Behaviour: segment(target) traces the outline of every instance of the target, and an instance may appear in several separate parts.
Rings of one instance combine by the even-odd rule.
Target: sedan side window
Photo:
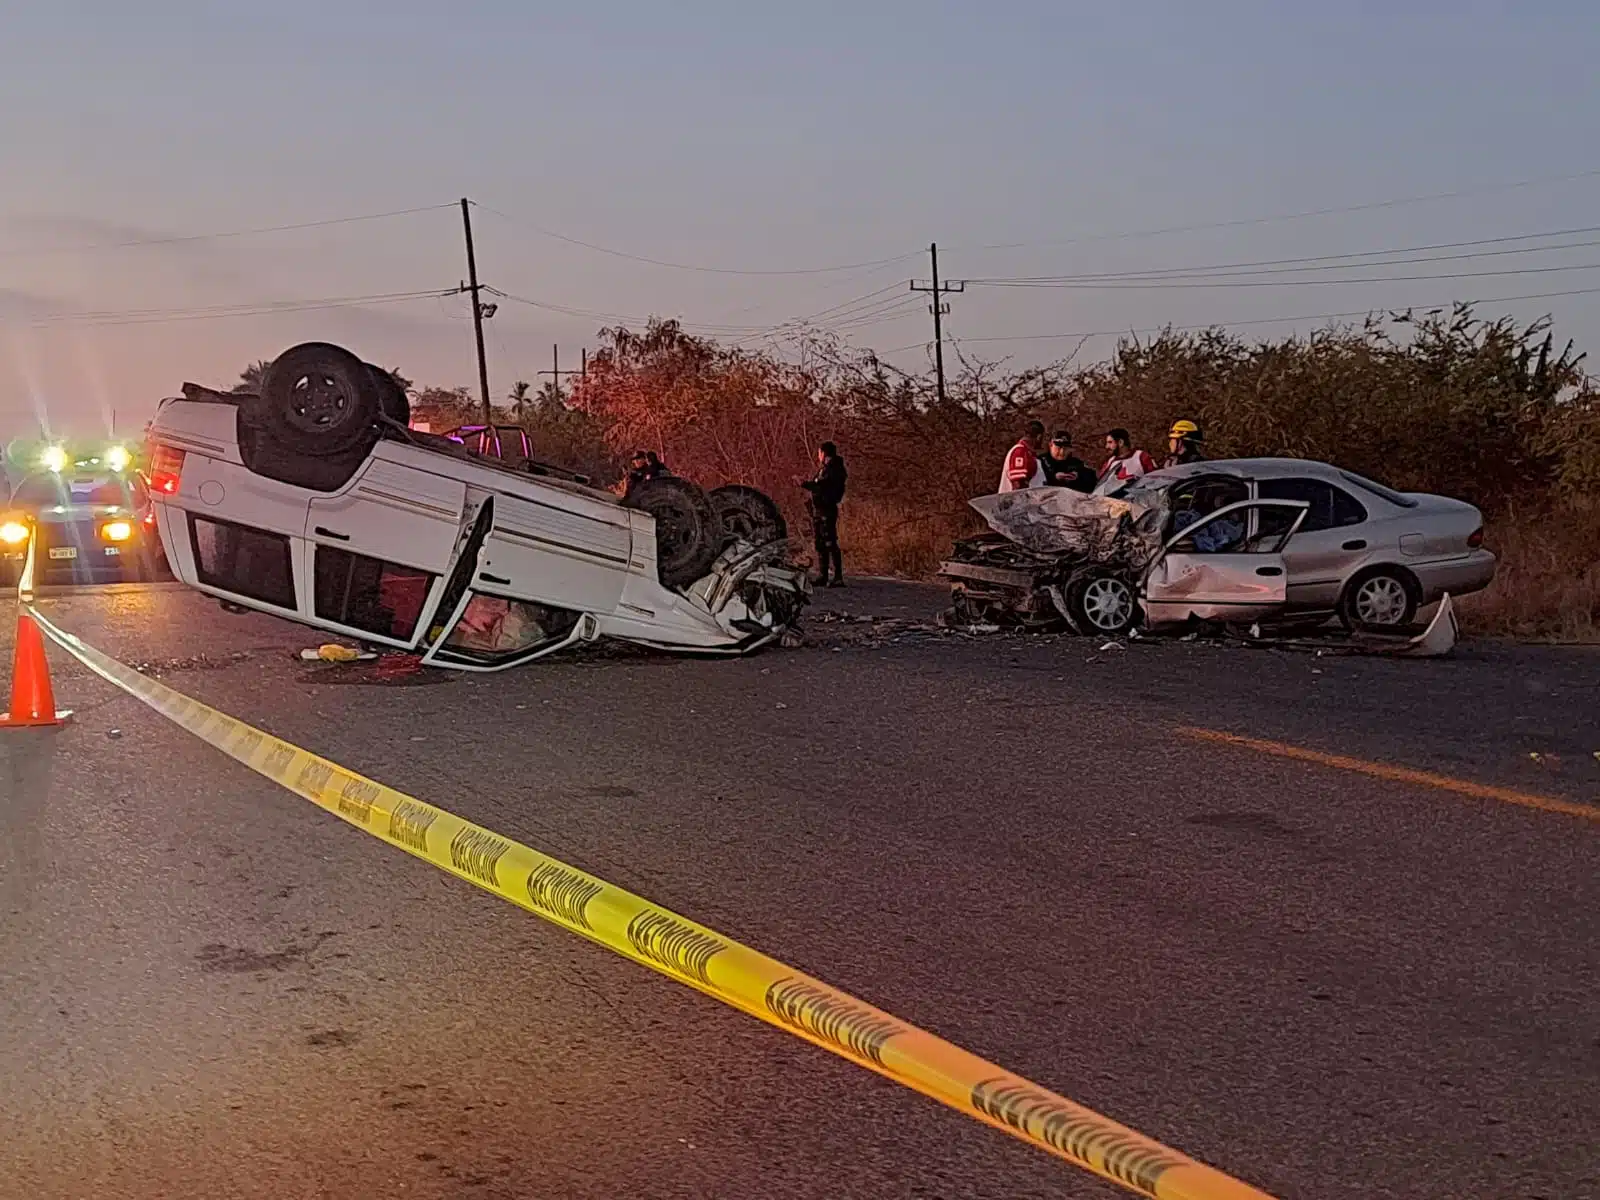
[[[1346,492],[1322,480],[1302,477],[1297,478],[1266,479],[1258,481],[1258,494],[1261,498],[1305,501],[1310,506],[1301,529],[1304,533],[1363,523],[1368,518],[1365,508]],[[1293,515],[1286,510],[1263,510],[1260,515],[1261,531],[1267,533],[1286,532]]]
[[[1333,496],[1333,527],[1341,527],[1362,524],[1368,520],[1367,510],[1358,500],[1340,488],[1329,486]]]

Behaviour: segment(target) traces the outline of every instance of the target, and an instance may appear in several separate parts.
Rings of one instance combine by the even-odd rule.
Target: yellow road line
[[[1600,823],[1600,805],[1583,804],[1410,768],[1324,752],[1275,741],[1250,737],[1197,727],[1180,726],[1177,731],[1182,735],[1202,741],[1240,747],[1276,756],[1358,773],[1381,779],[1439,789],[1479,799],[1487,799]]]
[[[1158,1200],[1271,1200],[1266,1194],[742,944],[552,857],[365,777],[185,696],[61,631],[31,609],[42,630],[89,669],[228,756],[373,836],[604,947],[1141,1195]]]

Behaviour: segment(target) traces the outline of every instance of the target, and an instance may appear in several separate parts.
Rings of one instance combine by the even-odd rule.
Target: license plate
[[[68,560],[77,558],[77,547],[54,547],[49,549],[49,555],[51,559],[60,560]]]
[[[104,555],[108,557],[115,556],[120,556],[120,547],[104,547]]]

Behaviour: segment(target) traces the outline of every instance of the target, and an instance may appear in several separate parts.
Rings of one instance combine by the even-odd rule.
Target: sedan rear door
[[[1143,595],[1148,623],[1153,626],[1185,622],[1191,618],[1230,622],[1254,621],[1283,609],[1287,603],[1287,574],[1283,548],[1304,520],[1308,506],[1304,501],[1272,500],[1246,500],[1223,506],[1173,535],[1148,567],[1143,580]],[[1251,516],[1270,509],[1281,531],[1251,535]]]

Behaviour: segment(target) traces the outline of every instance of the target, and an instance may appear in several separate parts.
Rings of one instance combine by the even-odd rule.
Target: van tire
[[[656,521],[657,576],[664,587],[675,589],[686,587],[705,576],[721,551],[720,524],[705,493],[691,481],[675,476],[661,476],[638,484],[624,502],[627,507],[649,513]]]
[[[366,368],[371,374],[378,389],[381,415],[391,421],[402,426],[409,426],[410,416],[409,399],[405,391],[388,370],[372,363],[365,363]]]
[[[246,413],[241,407],[236,424],[236,433],[241,461],[252,473],[290,485],[322,493],[336,492],[345,486],[365,462],[369,447],[361,446],[338,457],[314,457],[285,452],[261,431],[249,423]]]
[[[739,539],[759,547],[786,540],[787,527],[778,505],[764,493],[755,488],[743,485],[728,485],[711,490],[707,497],[717,520],[721,538],[720,550]]]
[[[241,418],[274,447],[287,454],[322,459],[339,458],[358,449],[364,454],[376,437],[376,423],[384,408],[384,389],[367,365],[351,352],[329,343],[301,343],[280,354],[264,371],[260,395],[243,395],[240,400]]]

